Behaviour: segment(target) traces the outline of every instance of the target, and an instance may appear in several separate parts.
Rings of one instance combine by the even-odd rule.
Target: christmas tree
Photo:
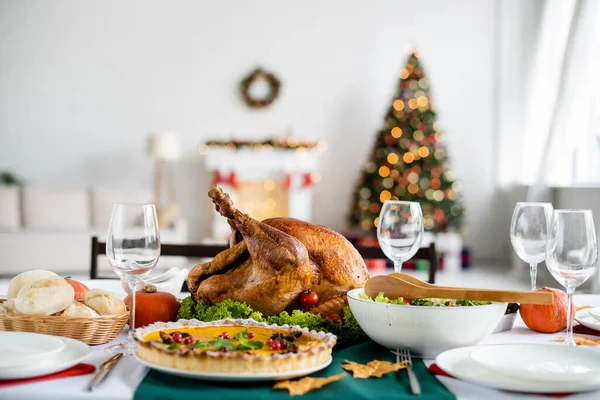
[[[385,117],[383,127],[378,133],[374,148],[357,184],[349,220],[352,227],[362,232],[372,232],[376,229],[379,212],[383,203],[388,200],[400,200],[420,202],[423,213],[424,226],[427,231],[438,232],[446,231],[450,229],[459,230],[463,220],[463,208],[460,202],[461,185],[453,176],[449,168],[446,150],[441,143],[443,133],[439,130],[429,96],[429,83],[426,77],[417,52],[413,51],[401,73],[397,92]]]

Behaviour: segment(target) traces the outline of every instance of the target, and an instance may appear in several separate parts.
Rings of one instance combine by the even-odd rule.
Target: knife
[[[113,356],[103,363],[99,368],[99,370],[89,384],[88,389],[89,391],[93,391],[103,380],[121,358],[124,355],[121,353]]]

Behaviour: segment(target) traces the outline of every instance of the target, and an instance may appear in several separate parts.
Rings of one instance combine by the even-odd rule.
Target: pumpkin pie
[[[134,336],[138,344],[137,356],[147,362],[166,367],[195,371],[225,373],[271,373],[296,371],[321,366],[331,358],[332,349],[336,342],[336,336],[330,333],[312,331],[297,326],[281,325],[271,325],[250,320],[225,319],[211,322],[203,322],[196,320],[184,320],[166,323],[159,322],[136,330]]]

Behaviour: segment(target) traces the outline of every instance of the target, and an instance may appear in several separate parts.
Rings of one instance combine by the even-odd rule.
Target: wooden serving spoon
[[[394,273],[396,272],[388,274],[388,275],[405,281],[424,288],[447,289],[456,289],[456,287],[443,286],[439,285],[432,284],[421,280],[411,275],[404,273]],[[526,293],[532,293],[530,292],[523,292]],[[532,304],[537,304],[535,303],[529,303]],[[520,291],[516,293],[521,293]],[[482,289],[485,290],[487,289]]]
[[[382,291],[386,297],[390,299],[396,299],[402,297],[410,299],[427,298],[443,298],[472,300],[504,302],[526,304],[553,304],[553,297],[552,293],[499,290],[487,289],[481,289],[459,288],[443,287],[427,284],[429,286],[420,286],[391,275],[382,275],[373,277],[366,282],[364,289],[366,295],[372,298],[376,297]]]
[[[415,285],[427,288],[453,288],[451,287],[431,284],[425,281],[423,281],[417,278],[405,273],[397,273],[396,272],[388,274],[388,276],[392,276],[402,280],[406,281]]]

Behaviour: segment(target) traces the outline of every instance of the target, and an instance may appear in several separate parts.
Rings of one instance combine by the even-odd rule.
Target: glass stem
[[[399,273],[402,271],[402,260],[398,260],[394,259],[394,272]]]
[[[131,290],[130,314],[129,321],[129,328],[127,341],[130,343],[133,343],[133,335],[135,324],[135,315],[136,295],[139,279],[128,279],[128,283]]]
[[[568,297],[567,318],[567,337],[565,343],[569,346],[575,347],[576,344],[573,338],[573,330],[572,307],[572,298],[574,291],[574,287],[567,287],[566,289]]]
[[[531,287],[531,291],[535,291],[536,289],[537,268],[537,264],[530,264],[530,275]]]

